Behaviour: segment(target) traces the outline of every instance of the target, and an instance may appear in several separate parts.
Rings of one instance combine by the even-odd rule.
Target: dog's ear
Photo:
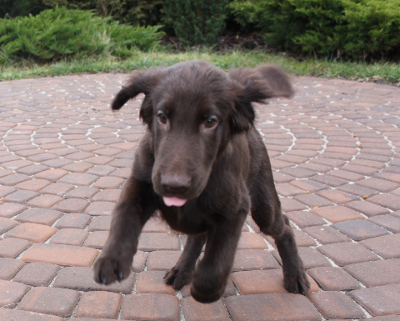
[[[274,97],[291,97],[294,93],[291,83],[287,74],[281,68],[271,65],[263,65],[255,68],[241,68],[231,70],[228,74],[230,79],[234,81],[234,94],[236,98],[235,105],[235,110],[232,115],[231,122],[232,132],[236,133],[249,130],[254,125],[255,113],[252,102],[264,103],[266,99]]]
[[[111,104],[112,110],[118,110],[130,99],[134,98],[134,97],[143,92],[146,96],[142,104],[140,111],[140,117],[146,124],[150,125],[151,123],[153,111],[152,108],[152,104],[148,96],[154,87],[158,82],[163,69],[158,68],[154,68],[146,71],[134,71],[131,77],[127,83],[118,93]]]

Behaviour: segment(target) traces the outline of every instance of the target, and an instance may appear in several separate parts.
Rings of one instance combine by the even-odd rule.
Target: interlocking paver
[[[98,74],[0,82],[3,99],[0,103],[0,264],[0,320],[60,321],[66,318],[73,320],[196,320],[312,320],[365,319],[387,321],[398,320],[399,293],[400,223],[400,164],[398,156],[400,144],[399,113],[400,93],[394,86],[331,79],[295,77],[296,95],[292,100],[273,100],[267,107],[256,105],[258,121],[256,125],[263,134],[270,155],[276,186],[281,198],[282,208],[290,220],[312,287],[308,297],[286,293],[282,285],[281,261],[272,238],[264,236],[251,218],[247,218],[223,299],[207,306],[191,299],[190,286],[185,286],[176,297],[173,289],[163,284],[163,275],[178,261],[186,237],[177,235],[160,220],[150,220],[144,228],[132,267],[133,272],[127,281],[106,287],[95,284],[91,266],[101,250],[107,237],[113,208],[121,193],[122,185],[131,172],[135,149],[145,129],[138,118],[139,99],[132,100],[116,114],[109,109],[110,100],[128,76],[120,74]]]

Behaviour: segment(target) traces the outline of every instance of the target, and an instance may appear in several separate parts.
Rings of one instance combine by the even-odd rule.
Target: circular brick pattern
[[[290,320],[297,321],[366,318],[399,315],[399,279],[398,274],[400,254],[400,158],[397,153],[400,147],[400,90],[392,86],[332,79],[302,77],[294,79],[296,94],[293,99],[272,100],[268,105],[257,105],[257,126],[269,151],[276,185],[284,210],[291,221],[312,286],[309,297],[287,294],[282,285],[282,274],[273,240],[261,234],[250,218],[246,220],[233,270],[223,299],[206,306],[196,302],[190,297],[189,286],[178,292],[162,284],[162,277],[179,256],[186,237],[176,235],[160,220],[151,220],[145,228],[140,243],[140,250],[134,260],[133,272],[127,281],[107,287],[93,283],[91,267],[102,248],[110,226],[110,216],[123,184],[131,171],[133,152],[145,130],[138,118],[142,95],[114,114],[109,107],[110,101],[128,76],[123,74],[101,74],[20,80],[0,83],[0,136],[0,253],[2,265],[0,317],[7,320],[55,320],[87,318],[166,320]]]

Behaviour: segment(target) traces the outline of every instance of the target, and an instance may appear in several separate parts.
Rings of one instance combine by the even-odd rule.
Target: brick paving
[[[178,292],[163,284],[162,275],[176,262],[186,237],[174,233],[160,221],[152,220],[145,227],[133,265],[133,273],[126,281],[106,287],[93,283],[92,266],[104,244],[110,225],[110,214],[121,192],[121,187],[131,170],[133,152],[144,130],[138,118],[141,96],[116,113],[110,111],[109,102],[128,76],[124,74],[100,74],[23,80],[0,82],[0,247],[0,319],[4,321],[117,320],[282,320],[286,321],[359,319],[382,320],[400,320],[400,108],[400,89],[394,86],[306,77],[294,78],[297,96],[290,100],[276,100],[258,107],[257,127],[263,136],[271,157],[277,189],[281,197],[283,209],[290,219],[312,285],[308,297],[286,293],[283,287],[280,261],[271,238],[263,236],[250,218],[246,220],[230,279],[223,298],[208,306],[192,300],[187,286]]]

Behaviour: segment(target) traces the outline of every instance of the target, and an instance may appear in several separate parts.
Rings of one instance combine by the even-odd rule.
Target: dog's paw
[[[310,283],[305,272],[303,271],[299,271],[298,273],[294,273],[290,275],[285,275],[284,280],[284,286],[287,291],[291,293],[298,294],[306,295],[310,287]]]
[[[180,290],[183,286],[188,284],[191,282],[192,276],[192,272],[186,271],[182,271],[178,268],[174,267],[169,271],[165,274],[164,279],[165,283],[169,285],[172,285],[175,290]]]
[[[97,283],[107,285],[117,281],[120,282],[128,277],[130,273],[131,269],[131,262],[128,260],[119,259],[107,257],[100,257],[97,261],[94,266],[94,279]]]

